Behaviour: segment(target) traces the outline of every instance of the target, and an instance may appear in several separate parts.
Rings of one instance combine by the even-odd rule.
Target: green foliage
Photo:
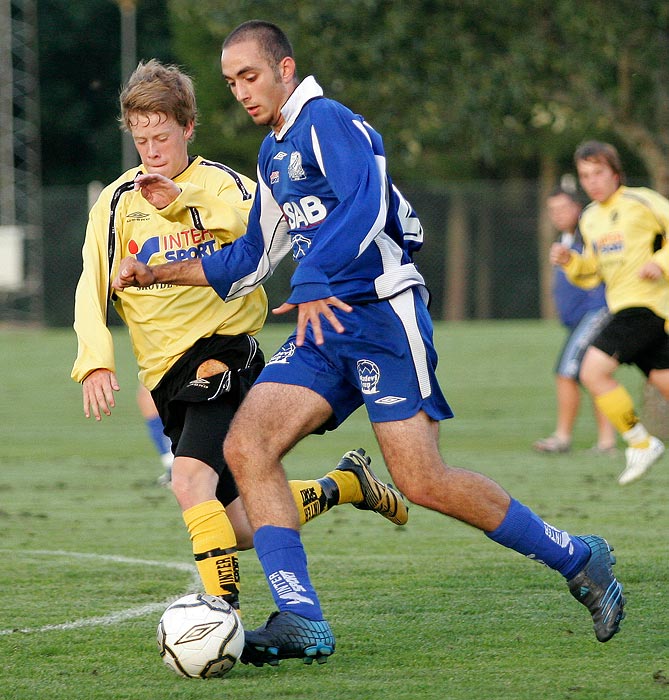
[[[575,145],[586,136],[612,140],[623,150],[630,175],[651,174],[655,187],[669,192],[669,11],[664,0],[605,2],[601,0],[509,0],[501,3],[488,0],[419,0],[409,3],[364,0],[354,3],[337,0],[304,1],[246,0],[228,4],[212,0],[137,0],[138,57],[178,61],[196,80],[201,119],[194,150],[254,175],[257,150],[263,134],[234,102],[221,78],[218,58],[223,37],[241,21],[259,16],[284,26],[294,44],[300,71],[316,75],[328,94],[363,114],[384,136],[394,176],[398,181],[517,176],[536,177],[539,160],[550,157],[568,170]],[[111,180],[121,167],[121,142],[116,120],[120,73],[119,10],[113,0],[92,0],[84,4],[52,0],[38,4],[44,169],[46,183]]]
[[[667,697],[669,624],[666,609],[668,515],[664,495],[669,487],[666,457],[641,482],[622,489],[615,480],[623,459],[595,458],[585,452],[596,435],[589,404],[584,402],[572,454],[550,457],[532,453],[529,443],[553,427],[552,361],[563,333],[557,325],[538,322],[470,322],[436,326],[436,341],[441,357],[440,378],[457,417],[442,424],[442,447],[451,462],[489,474],[555,525],[577,532],[600,532],[612,541],[619,559],[616,567],[630,602],[622,633],[605,645],[595,641],[587,611],[572,599],[558,574],[494,545],[474,529],[414,506],[407,527],[397,528],[375,515],[343,506],[310,523],[303,532],[313,578],[337,637],[337,652],[326,665],[309,667],[288,660],[277,669],[238,666],[222,681],[194,682],[173,676],[160,662],[154,640],[157,620],[166,601],[194,588],[189,541],[172,495],[154,484],[161,469],[134,402],[135,369],[125,331],[115,331],[121,389],[115,414],[98,425],[82,418],[80,388],[68,379],[76,343],[73,333],[5,329],[0,335],[3,399],[0,403],[0,521],[4,537],[0,551],[0,686],[5,700],[106,700],[234,698],[240,700],[292,698],[432,700],[565,700],[653,700]],[[285,458],[291,477],[321,476],[349,448],[366,446],[380,475],[385,473],[364,412],[358,412],[336,432],[306,440]],[[242,552],[244,623],[252,627],[263,622],[273,605],[254,552]],[[260,343],[271,352],[289,331],[279,325],[263,330]],[[623,371],[624,382],[638,398],[642,381],[638,372]]]
[[[118,97],[122,80],[120,65],[120,11],[116,0],[91,0],[73,3],[66,0],[49,0],[37,3],[38,16],[43,180],[45,184],[85,184],[93,180],[110,181],[121,171],[121,134],[117,120],[119,113]],[[137,59],[155,57],[168,61],[173,60],[167,28],[165,0],[137,0]]]
[[[425,0],[409,3],[389,3],[376,0],[354,3],[326,0],[287,4],[271,0],[223,4],[209,0],[173,0],[169,3],[176,53],[195,69],[200,87],[200,102],[207,115],[197,141],[202,150],[228,160],[247,171],[254,172],[255,147],[263,136],[225,92],[217,60],[222,40],[231,29],[245,19],[260,17],[279,23],[292,38],[300,71],[316,74],[329,96],[339,99],[361,113],[383,134],[392,163],[401,180],[512,174],[536,174],[536,161],[547,156],[569,164],[576,143],[586,137],[612,138],[638,156],[658,183],[663,179],[660,155],[666,156],[669,69],[666,3],[661,0],[614,3],[568,0],[495,2],[476,0],[454,3]]]

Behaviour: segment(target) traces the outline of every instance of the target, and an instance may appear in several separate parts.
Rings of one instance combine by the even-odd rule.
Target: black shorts
[[[255,339],[249,335],[229,336],[216,335],[198,340],[170,369],[151,393],[164,426],[165,433],[171,441],[174,455],[194,458],[208,464],[219,476],[217,498],[226,506],[236,498],[238,494],[234,480],[223,458],[223,443],[234,415],[244,397],[264,366],[264,356]],[[206,360],[217,360],[227,366],[228,370],[198,377],[198,369]]]
[[[592,342],[593,346],[601,350],[622,364],[633,364],[639,367],[647,377],[652,369],[669,369],[669,337],[665,330],[665,320],[658,316],[649,309],[641,306],[622,310],[612,316],[608,323]]]

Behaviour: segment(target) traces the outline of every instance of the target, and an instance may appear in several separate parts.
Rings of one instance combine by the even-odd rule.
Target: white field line
[[[116,624],[151,613],[163,610],[183,593],[162,601],[120,611],[97,617],[84,618],[70,622],[43,626],[38,628],[0,629],[0,636],[18,633],[27,634]],[[108,561],[120,564],[137,565],[141,566],[172,569],[191,573],[191,580],[189,584],[189,589],[198,589],[201,585],[195,566],[181,562],[165,562],[131,558],[123,556],[50,550],[32,550],[23,553],[34,555],[59,557],[73,559],[90,559]],[[14,550],[0,549],[0,553],[15,553]]]

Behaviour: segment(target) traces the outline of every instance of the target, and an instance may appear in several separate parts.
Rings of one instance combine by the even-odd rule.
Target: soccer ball
[[[244,645],[244,633],[242,624],[235,610],[226,602],[220,598],[202,593],[193,593],[176,600],[164,612],[157,627],[157,641],[161,657],[166,665],[178,674],[190,678],[210,678],[223,676],[231,670],[242,653]]]

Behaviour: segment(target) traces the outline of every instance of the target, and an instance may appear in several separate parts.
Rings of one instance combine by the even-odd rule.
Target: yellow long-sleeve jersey
[[[638,307],[648,308],[662,318],[669,319],[669,248],[666,244],[666,233],[669,229],[669,201],[651,189],[622,186],[604,203],[592,202],[583,211],[579,225],[585,244],[582,255],[574,253],[564,269],[571,282],[582,287],[591,288],[603,281],[606,286],[607,303],[613,314],[625,308]],[[651,260],[659,265],[665,274],[658,280],[641,279],[638,274],[641,267]]]
[[[161,210],[154,208],[133,186],[134,178],[143,168],[129,170],[103,190],[90,212],[83,249],[83,270],[76,290],[74,327],[78,340],[78,353],[71,375],[79,383],[93,370],[103,368],[116,372],[112,336],[107,326],[108,302],[112,302],[128,328],[132,345],[139,367],[139,380],[152,390],[168,370],[198,339],[216,334],[233,335],[244,333],[255,334],[262,326],[267,314],[267,298],[262,288],[231,302],[225,302],[209,287],[156,285],[146,288],[132,287],[113,295],[110,285],[124,256],[133,255],[148,265],[205,256],[244,234],[256,184],[224,165],[196,157],[183,172],[174,179],[182,191],[175,201]]]

